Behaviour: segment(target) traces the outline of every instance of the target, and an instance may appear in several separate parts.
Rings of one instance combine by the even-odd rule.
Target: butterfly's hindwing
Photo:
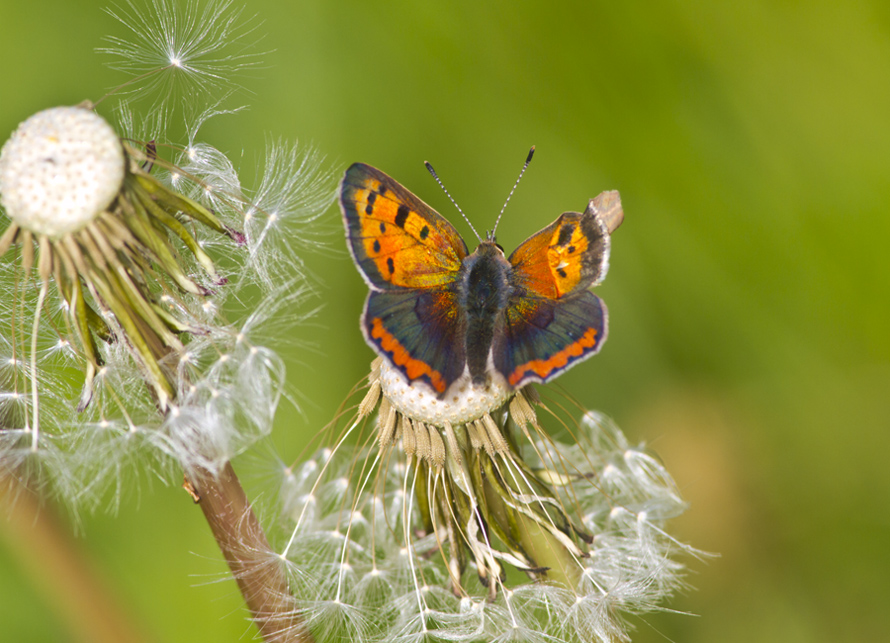
[[[495,367],[505,378],[511,387],[516,388],[530,382],[546,382],[576,363],[598,352],[607,334],[607,313],[605,305],[595,294],[585,290],[557,300],[533,296],[515,296],[506,310],[503,331],[495,338],[494,349]]]
[[[370,292],[362,319],[365,337],[376,351],[402,372],[410,382],[417,380],[425,381],[438,393],[444,393],[451,384],[463,374],[466,360],[464,345],[465,320],[452,292],[442,288],[435,289]]]

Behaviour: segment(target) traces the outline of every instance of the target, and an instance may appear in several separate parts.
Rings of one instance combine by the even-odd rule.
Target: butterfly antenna
[[[522,177],[533,157],[535,150],[535,146],[532,146],[529,152],[526,160],[521,171],[502,208],[498,216],[493,229],[490,234],[490,238],[494,239],[496,229],[503,213]]]
[[[448,197],[465,220],[481,244],[482,239],[470,221],[450,194],[438,176],[432,165],[426,161],[424,163],[427,169]]]

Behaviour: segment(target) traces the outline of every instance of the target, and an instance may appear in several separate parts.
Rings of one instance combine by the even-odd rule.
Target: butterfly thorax
[[[503,325],[503,314],[508,304],[512,289],[511,282],[512,268],[501,250],[492,239],[481,243],[475,251],[464,259],[456,283],[458,301],[466,317],[465,333],[467,365],[474,384],[484,386],[487,382],[487,374],[492,343],[498,328]]]

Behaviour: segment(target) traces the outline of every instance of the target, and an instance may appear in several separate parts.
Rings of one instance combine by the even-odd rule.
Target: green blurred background
[[[490,227],[532,143],[538,154],[507,210],[497,237],[508,251],[565,210],[579,210],[602,189],[620,189],[627,219],[614,238],[610,277],[598,291],[610,308],[611,334],[602,354],[561,378],[561,384],[584,404],[612,415],[633,441],[645,441],[663,458],[691,506],[670,528],[680,539],[721,556],[706,562],[689,560],[691,588],[668,606],[694,615],[658,614],[635,620],[635,641],[873,641],[890,639],[890,278],[890,177],[890,6],[885,2],[514,2],[386,3],[261,0],[246,4],[260,18],[265,67],[242,81],[252,93],[235,98],[251,109],[210,122],[202,134],[252,176],[267,138],[280,136],[313,144],[336,174],[357,159],[381,167],[454,221],[457,215],[421,164],[428,159],[479,230]],[[200,514],[181,490],[154,484],[131,496],[116,516],[85,516],[79,543],[136,622],[156,641],[229,641],[251,636],[234,582],[217,582],[225,568]],[[0,0],[0,139],[37,109],[98,97],[124,78],[93,51],[104,35],[126,33],[96,2]],[[344,250],[336,210],[327,215],[330,251],[305,256],[322,287],[324,307],[311,323],[286,333],[313,346],[286,345],[290,382],[302,401],[303,415],[283,407],[274,440],[286,458],[296,457],[367,368],[370,354],[356,325],[366,289]],[[0,547],[0,639],[12,641],[72,641],[53,605],[9,548]]]

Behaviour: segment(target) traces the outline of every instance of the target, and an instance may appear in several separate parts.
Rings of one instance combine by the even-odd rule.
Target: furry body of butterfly
[[[486,385],[489,358],[494,337],[502,335],[504,314],[513,292],[512,279],[512,268],[507,261],[501,248],[492,241],[484,241],[473,254],[464,259],[458,278],[455,282],[458,304],[465,313],[466,329],[464,334],[466,345],[467,366],[474,385]]]

